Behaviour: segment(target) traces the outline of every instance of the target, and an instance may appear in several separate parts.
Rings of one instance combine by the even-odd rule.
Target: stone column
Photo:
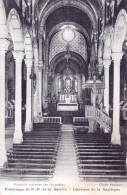
[[[42,116],[42,65],[40,66],[38,66],[38,115]]]
[[[103,61],[104,67],[104,71],[105,79],[105,83],[104,98],[104,106],[106,107],[106,111],[109,116],[109,67],[111,63],[111,60],[105,60]]]
[[[2,168],[7,160],[6,154],[5,141],[5,60],[6,40],[2,39],[0,39],[0,168]]]
[[[38,120],[39,118],[37,117],[42,117],[42,66],[35,66],[36,82],[36,87],[34,95],[34,122],[39,122]]]
[[[114,81],[113,98],[113,128],[111,138],[111,144],[117,145],[121,145],[120,127],[120,64],[123,54],[124,53],[113,53],[112,56],[112,58],[114,62]]]
[[[25,54],[21,51],[14,51],[13,54],[15,61],[15,70],[16,68],[15,73],[15,126],[14,137],[13,141],[15,144],[19,144],[22,143],[23,139],[22,126],[22,62],[24,55]]]
[[[48,69],[46,68],[44,68],[43,73],[43,100],[44,108],[48,107],[47,106],[47,102],[48,88]]]
[[[25,127],[25,131],[31,131],[32,129],[32,84],[30,76],[31,75],[31,71],[33,60],[34,59],[27,59],[25,60],[27,72],[27,80],[26,84],[27,82],[26,93],[26,120]]]
[[[37,121],[38,109],[38,96],[37,98],[38,94],[38,86],[37,88],[38,84],[38,46],[36,41],[35,40],[34,47],[34,73],[36,74],[36,78],[35,85],[33,91],[34,91],[33,100],[34,107],[33,111],[34,109],[33,113],[34,121],[35,123],[39,121]]]
[[[95,84],[94,84],[92,96],[93,100],[92,102],[94,107],[96,107],[96,88]]]
[[[39,40],[39,61],[42,61],[42,35]]]

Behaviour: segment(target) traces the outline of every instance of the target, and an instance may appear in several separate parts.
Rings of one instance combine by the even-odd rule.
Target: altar
[[[68,94],[64,93],[66,94],[60,94],[59,96],[59,100],[57,106],[57,111],[78,111],[78,107],[77,96],[76,94]]]
[[[64,73],[59,79],[58,83],[59,85],[59,94],[57,107],[57,111],[78,111],[78,102],[77,98],[78,86],[78,82],[77,78],[76,78],[68,67],[67,68]]]

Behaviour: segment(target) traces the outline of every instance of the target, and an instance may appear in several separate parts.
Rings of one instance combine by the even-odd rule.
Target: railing
[[[84,123],[88,122],[88,118],[84,117],[73,117],[73,123]]]
[[[109,117],[104,113],[100,110],[95,107],[91,106],[86,106],[85,109],[85,114],[88,119],[91,118],[95,119],[100,125],[106,128],[109,132],[111,131],[112,123],[112,119]]]
[[[41,117],[39,120],[39,122],[44,123],[57,123],[61,124],[61,120],[62,122],[61,117]]]

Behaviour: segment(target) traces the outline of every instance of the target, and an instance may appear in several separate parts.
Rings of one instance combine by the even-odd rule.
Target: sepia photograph
[[[101,194],[123,195],[127,194],[127,0],[0,0],[0,195],[83,195],[97,195]]]

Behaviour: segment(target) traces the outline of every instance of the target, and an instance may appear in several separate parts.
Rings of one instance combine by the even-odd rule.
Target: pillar
[[[42,115],[42,65],[39,65],[38,68],[38,113],[41,117]]]
[[[38,58],[38,48],[37,41],[35,41],[34,46],[34,72],[36,75],[36,81],[35,82],[36,84],[34,88],[34,92],[33,99],[34,109],[32,110],[34,110],[33,114],[34,120],[35,123],[39,121],[37,121],[38,113],[38,63],[39,65]]]
[[[15,70],[16,68],[15,73],[15,126],[14,137],[13,141],[15,144],[19,144],[22,143],[23,139],[22,128],[22,62],[24,55],[25,54],[21,51],[14,51],[13,54],[15,61]]]
[[[25,60],[27,72],[27,80],[26,84],[27,82],[26,91],[26,116],[25,131],[28,132],[26,131],[31,131],[32,129],[32,84],[30,76],[31,75],[31,71],[33,60],[34,59],[27,59]]]
[[[5,51],[6,53],[5,49],[6,39],[4,40],[5,39],[0,39],[0,168],[2,168],[7,160],[6,154],[5,141]]]
[[[36,82],[36,87],[34,95],[34,122],[40,122],[38,121],[39,117],[42,117],[42,66],[35,66]]]
[[[48,89],[48,70],[49,69],[45,68],[43,70],[43,104],[45,107],[46,109],[47,105],[47,101]]]
[[[113,53],[112,56],[112,58],[114,62],[114,76],[113,93],[113,128],[111,138],[111,144],[117,145],[121,145],[120,127],[120,64],[122,57],[123,53]]]
[[[104,105],[106,108],[106,112],[109,116],[109,67],[111,63],[111,60],[103,60],[104,68],[105,82],[104,97]]]
[[[39,38],[39,62],[42,61],[42,53],[43,55],[42,50],[43,52],[42,45],[42,34]]]
[[[96,88],[95,84],[94,84],[92,96],[92,103],[95,108],[96,106]]]

